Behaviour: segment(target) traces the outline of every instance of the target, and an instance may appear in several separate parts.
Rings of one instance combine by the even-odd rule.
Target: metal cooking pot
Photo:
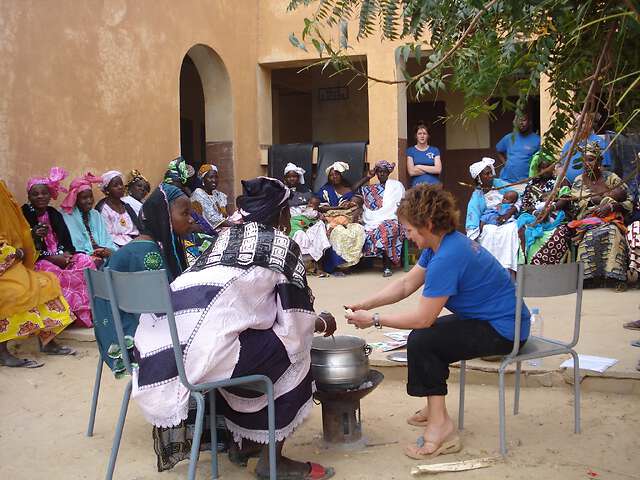
[[[371,352],[371,348],[363,339],[353,336],[337,336],[333,337],[315,337],[312,344],[311,355],[311,362],[312,374],[319,388],[338,389],[345,389],[356,388],[364,382],[369,372],[369,361],[368,356]]]

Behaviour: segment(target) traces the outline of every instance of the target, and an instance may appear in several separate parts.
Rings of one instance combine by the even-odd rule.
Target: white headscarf
[[[489,157],[483,157],[481,161],[473,163],[469,168],[470,173],[473,179],[476,179],[481,172],[487,167],[490,167],[495,176],[495,170],[494,166],[495,160]]]
[[[289,163],[285,166],[284,171],[284,175],[285,175],[290,172],[296,172],[299,176],[299,181],[300,185],[305,183],[304,175],[306,172],[303,168],[299,167],[293,163]]]
[[[347,163],[339,161],[335,162],[325,170],[326,174],[329,175],[329,173],[332,169],[341,173],[342,173],[349,170],[349,166]]]
[[[101,188],[104,192],[105,191],[111,181],[118,176],[122,178],[124,183],[124,178],[122,173],[118,171],[114,170],[112,170],[103,174],[101,178],[102,180]]]

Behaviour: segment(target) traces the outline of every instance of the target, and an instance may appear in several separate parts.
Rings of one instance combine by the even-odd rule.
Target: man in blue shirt
[[[602,137],[598,135],[592,130],[587,139],[580,142],[578,144],[574,150],[569,167],[566,174],[567,180],[572,183],[578,175],[583,174],[583,165],[582,161],[583,155],[583,150],[587,144],[595,142],[598,144],[603,152],[603,157],[602,166],[607,170],[611,170],[612,162],[611,150],[609,149],[605,151],[608,145],[607,141]],[[560,161],[561,165],[563,165],[571,143],[571,139],[563,145]]]
[[[517,119],[517,132],[511,132],[506,135],[497,143],[496,148],[498,157],[505,165],[501,172],[500,178],[508,182],[516,182],[528,178],[529,170],[529,166],[532,156],[541,148],[540,136],[531,131],[531,124],[528,115],[525,114]]]

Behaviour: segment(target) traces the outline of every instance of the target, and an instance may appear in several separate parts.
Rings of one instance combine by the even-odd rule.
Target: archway
[[[228,73],[220,57],[209,46],[198,44],[189,49],[182,62],[180,76],[180,138],[182,156],[197,170],[204,162],[218,166],[220,179],[219,189],[228,195],[231,204],[235,197],[234,186],[232,98]]]

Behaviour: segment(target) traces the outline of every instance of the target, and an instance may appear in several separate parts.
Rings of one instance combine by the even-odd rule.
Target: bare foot
[[[407,419],[407,423],[411,425],[418,426],[425,426],[428,420],[428,410],[426,406]]]

